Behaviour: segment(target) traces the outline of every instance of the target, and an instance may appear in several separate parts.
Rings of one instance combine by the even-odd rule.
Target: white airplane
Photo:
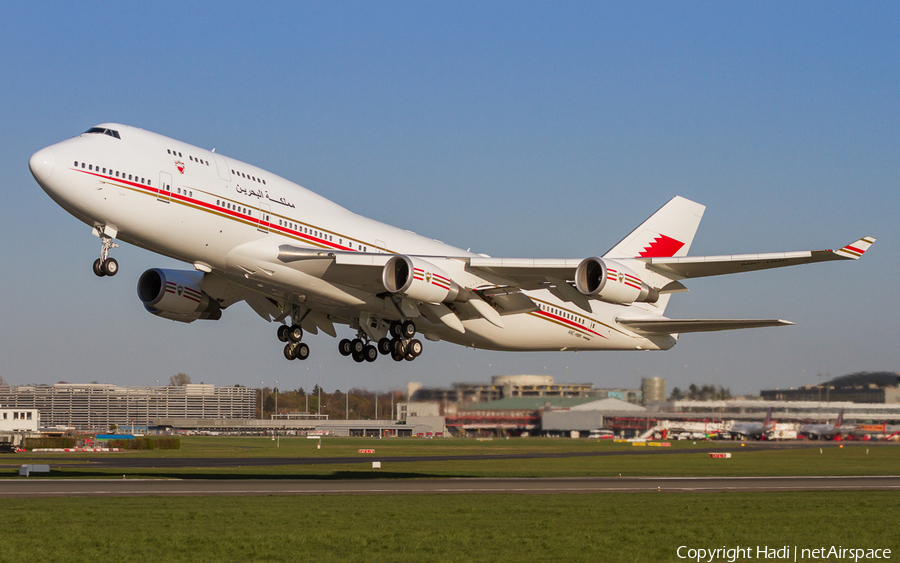
[[[336,335],[335,325],[349,325],[357,337],[340,341],[339,352],[359,362],[375,360],[381,352],[398,361],[412,360],[423,352],[416,335],[482,349],[517,351],[664,350],[673,347],[681,333],[787,325],[794,323],[777,319],[750,320],[670,319],[663,315],[672,293],[688,291],[680,280],[832,260],[858,259],[876,239],[867,236],[837,250],[703,257],[686,256],[706,207],[676,196],[602,256],[579,259],[508,259],[477,254],[360,216],[275,174],[209,150],[126,125],[106,123],[35,153],[28,163],[34,178],[53,200],[92,229],[101,242],[101,252],[93,267],[97,276],[114,276],[120,267],[109,254],[117,239],[193,265],[193,270],[149,269],[139,277],[137,292],[147,311],[162,318],[189,323],[199,319],[219,320],[223,310],[242,300],[264,319],[280,323],[277,333],[287,359],[306,359],[310,352],[303,333]]]
[[[773,413],[773,408],[769,408],[766,416],[763,422],[751,422],[737,423],[733,424],[729,431],[733,439],[741,438],[744,439],[755,439],[760,440],[770,431],[774,428],[774,422],[772,417]]]
[[[844,409],[841,410],[835,424],[805,424],[800,427],[799,434],[806,437],[811,440],[825,439],[832,440],[844,434],[843,423]],[[851,429],[847,429],[848,434]]]

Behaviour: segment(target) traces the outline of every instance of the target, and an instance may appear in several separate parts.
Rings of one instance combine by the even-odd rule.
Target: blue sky
[[[180,371],[206,383],[300,387],[320,380],[324,388],[400,388],[409,380],[433,385],[486,380],[493,374],[536,373],[604,387],[637,386],[642,376],[666,376],[670,388],[690,382],[720,384],[740,393],[800,385],[858,370],[898,370],[896,277],[900,167],[900,7],[890,2],[618,3],[608,2],[376,3],[33,3],[8,6],[0,26],[1,171],[0,374],[12,384],[96,381],[150,386]],[[676,296],[666,313],[681,318],[783,318],[798,322],[794,327],[684,336],[673,350],[661,353],[491,353],[431,342],[417,362],[358,365],[338,355],[335,340],[323,335],[308,338],[313,357],[305,363],[284,361],[273,330],[244,305],[228,309],[220,322],[170,323],[145,313],[134,292],[137,279],[146,268],[185,266],[126,244],[114,251],[122,269],[116,278],[96,279],[89,268],[100,247],[88,228],[57,207],[32,180],[26,165],[32,152],[106,121],[124,122],[203,146],[273,171],[360,213],[466,248],[496,256],[581,258],[602,253],[675,194],[708,205],[691,253],[697,255],[833,248],[870,234],[880,240],[862,260],[691,281],[689,294]]]

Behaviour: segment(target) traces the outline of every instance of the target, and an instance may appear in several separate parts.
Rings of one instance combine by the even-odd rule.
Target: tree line
[[[717,386],[706,384],[702,386],[698,386],[693,382],[686,391],[683,391],[677,386],[673,388],[668,400],[670,401],[679,400],[724,400],[732,398],[730,389],[721,387],[721,385]]]

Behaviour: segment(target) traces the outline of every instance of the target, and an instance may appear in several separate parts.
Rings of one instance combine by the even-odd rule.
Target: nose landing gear
[[[117,248],[118,244],[114,243],[112,237],[104,233],[98,229],[95,229],[95,234],[101,233],[97,235],[101,238],[101,257],[95,260],[93,264],[93,271],[98,277],[109,276],[113,276],[117,273],[119,269],[117,261],[113,258],[109,256],[109,251],[113,248]]]

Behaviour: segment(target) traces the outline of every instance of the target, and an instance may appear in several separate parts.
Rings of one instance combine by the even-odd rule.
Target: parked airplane
[[[705,207],[681,197],[675,197],[600,258],[568,259],[508,259],[476,254],[357,215],[318,195],[265,170],[177,140],[122,124],[106,123],[35,153],[28,163],[34,178],[53,200],[92,229],[101,242],[100,256],[92,267],[98,276],[115,276],[120,266],[110,255],[116,239],[186,262],[193,270],[149,269],[140,276],[136,290],[147,311],[162,318],[189,323],[199,319],[219,320],[223,310],[242,300],[264,319],[280,323],[277,333],[287,359],[307,359],[310,347],[302,341],[304,332],[336,335],[335,325],[347,325],[357,332],[356,338],[340,340],[339,352],[359,362],[375,360],[381,352],[398,361],[414,359],[422,353],[422,343],[414,336],[492,350],[666,350],[684,333],[794,324],[780,319],[746,320],[670,319],[663,316],[671,294],[688,290],[679,280],[833,260],[858,259],[876,239],[867,236],[837,250],[688,258],[687,254]]]
[[[838,436],[842,435],[843,431],[842,429],[843,421],[844,409],[841,409],[835,425],[827,424],[807,424],[800,427],[799,435],[806,437],[811,440],[824,439],[834,439]]]
[[[738,423],[733,424],[729,432],[735,440],[738,437],[745,439],[751,438],[759,440],[774,427],[774,423],[772,419],[773,408],[769,408],[763,423],[756,422]]]

